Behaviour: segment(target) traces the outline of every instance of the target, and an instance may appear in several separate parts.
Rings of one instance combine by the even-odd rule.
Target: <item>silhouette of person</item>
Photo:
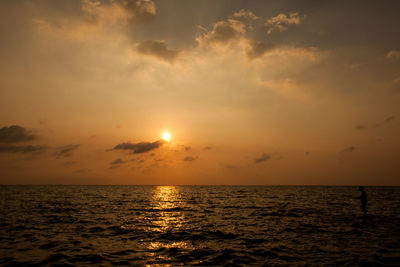
[[[365,191],[363,186],[360,186],[359,189],[361,193],[361,196],[359,198],[361,202],[362,211],[363,211],[365,217],[367,214],[367,195]]]

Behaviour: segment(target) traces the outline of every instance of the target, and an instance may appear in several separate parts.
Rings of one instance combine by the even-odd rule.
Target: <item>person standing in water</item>
[[[362,210],[364,214],[365,217],[367,214],[367,195],[365,191],[363,186],[360,186],[359,189],[361,193],[361,196],[359,198],[361,202]]]

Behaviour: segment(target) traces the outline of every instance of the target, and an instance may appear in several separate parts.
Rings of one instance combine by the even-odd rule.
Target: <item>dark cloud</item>
[[[306,156],[309,156],[310,154],[309,150],[308,152],[307,150],[305,153]]]
[[[247,51],[247,56],[250,60],[255,59],[261,57],[266,53],[275,49],[275,45],[271,44],[272,43],[267,43],[256,41],[255,41],[251,43],[250,46]]]
[[[188,156],[183,159],[183,160],[187,162],[189,162],[197,160],[197,157],[194,157]]]
[[[119,158],[115,160],[110,163],[112,165],[118,165],[126,163],[126,161],[122,160],[123,159]]]
[[[350,152],[349,153],[356,151],[354,150],[358,150],[358,148],[354,146],[350,146],[346,148],[342,151],[346,152]]]
[[[189,146],[185,146],[184,149],[186,151],[190,151],[192,148]]]
[[[64,146],[57,149],[57,150],[54,154],[57,158],[64,157],[70,157],[72,155],[73,151],[80,147],[80,144],[71,144]]]
[[[255,159],[254,161],[255,163],[259,163],[267,161],[271,159],[270,155],[269,155],[265,153],[263,153],[260,157]]]
[[[119,144],[112,149],[115,150],[129,150],[134,154],[138,154],[147,152],[158,148],[164,144],[168,142],[164,140],[157,140],[159,141],[151,142],[142,142],[133,144],[128,142]]]
[[[212,150],[212,147],[211,146],[207,146],[202,149],[206,150]]]
[[[137,52],[138,52],[144,55],[152,56],[167,62],[171,63],[176,59],[179,54],[179,51],[173,50],[168,49],[167,44],[162,40],[146,40],[142,42],[137,44],[136,44],[135,48]]]
[[[22,142],[26,142],[31,141],[37,138],[34,134],[27,130],[23,127],[16,125],[12,125],[12,126],[0,128],[0,143],[9,143],[7,144]]]
[[[21,146],[9,145],[0,145],[0,153],[40,153],[46,150],[47,148],[46,146],[34,145]]]

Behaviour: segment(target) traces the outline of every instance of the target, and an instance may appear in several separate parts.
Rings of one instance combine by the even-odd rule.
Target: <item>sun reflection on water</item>
[[[154,226],[153,230],[162,233],[176,232],[179,229],[183,227],[185,220],[181,205],[181,196],[178,188],[174,186],[157,186],[154,190],[152,194],[152,207],[155,211],[154,217],[152,222]],[[171,242],[161,240],[154,242],[149,242],[148,249],[154,250],[162,248],[188,248],[188,244],[185,240],[180,241],[176,241]]]
[[[153,197],[152,201],[153,203],[153,207],[157,212],[156,216],[158,217],[152,222],[160,231],[165,232],[170,228],[176,229],[181,227],[184,220],[184,216],[181,211],[179,206],[180,202],[180,194],[178,189],[174,186],[157,186],[153,192]]]

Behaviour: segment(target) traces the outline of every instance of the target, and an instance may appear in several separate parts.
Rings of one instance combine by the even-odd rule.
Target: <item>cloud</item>
[[[135,45],[135,50],[139,53],[145,55],[152,56],[167,62],[171,63],[176,59],[179,54],[179,51],[173,50],[168,49],[167,44],[162,40],[146,40],[144,41]]]
[[[71,144],[61,147],[60,146],[54,154],[57,157],[55,158],[66,157],[70,157],[72,155],[73,151],[80,147],[80,144]]]
[[[386,55],[386,59],[391,60],[395,60],[400,59],[400,50],[390,50]]]
[[[257,20],[258,18],[252,11],[248,10],[240,9],[242,10],[238,10],[240,11],[234,13],[233,17],[240,18],[242,18],[252,20]]]
[[[34,145],[21,146],[9,145],[0,145],[0,153],[40,153],[46,150],[47,148],[46,146]]]
[[[110,163],[112,165],[118,165],[126,163],[126,161],[122,160],[123,159],[119,158],[115,160]]]
[[[122,158],[117,158],[117,159],[113,161],[110,163],[110,167],[108,168],[113,169],[118,168],[119,166],[126,163],[127,162],[121,159]]]
[[[184,149],[186,151],[190,151],[192,149],[191,146],[185,146]]]
[[[379,123],[377,123],[376,122],[375,127],[379,127],[389,123],[395,119],[395,118],[394,116],[390,116],[388,117],[383,121]]]
[[[94,36],[92,35],[110,26],[134,26],[134,25],[147,22],[152,21],[156,13],[156,8],[154,2],[150,0],[139,0],[135,1],[127,0],[111,0],[102,2],[94,0],[81,0],[81,10],[82,16],[77,18],[68,18],[60,19],[55,23],[51,23],[45,19],[41,18],[32,19],[39,31],[40,32],[55,35],[64,38],[74,40],[85,40]]]
[[[27,130],[23,127],[16,125],[12,125],[12,126],[0,128],[0,143],[6,143],[10,144],[13,143],[26,142],[31,141],[37,138],[34,134]]]
[[[128,13],[130,18],[129,19],[131,23],[135,23],[140,22],[140,23],[152,21],[154,19],[156,12],[156,7],[153,1],[149,0],[140,0],[136,1],[128,0],[119,0],[121,1],[117,1],[126,9]]]
[[[388,117],[384,120],[378,123],[376,123],[372,126],[376,128],[377,128],[387,124],[393,121],[395,118],[394,116],[390,116]],[[358,130],[364,130],[368,128],[370,128],[366,125],[362,124],[357,124],[355,128]]]
[[[292,12],[288,14],[281,13],[274,17],[267,20],[264,24],[268,29],[266,34],[270,34],[276,31],[281,32],[286,31],[290,25],[297,25],[301,23],[301,22],[305,17],[305,15],[301,15],[297,12]]]
[[[270,155],[269,155],[265,153],[264,153],[258,158],[256,158],[254,162],[257,163],[259,163],[270,160],[271,159]]]
[[[306,156],[309,156],[310,154],[309,150],[308,152],[307,150],[305,153]]]
[[[261,57],[266,53],[275,49],[275,45],[274,45],[270,43],[266,43],[258,41],[251,41],[249,47],[247,51],[247,56],[250,60],[255,59]]]
[[[160,147],[164,144],[167,143],[165,140],[157,140],[159,141],[151,142],[142,142],[133,144],[128,142],[119,144],[112,149],[115,150],[129,150],[134,154],[138,154],[143,153],[156,149]]]
[[[368,126],[361,124],[359,124],[354,127],[358,130],[363,130],[368,128]]]
[[[354,146],[350,146],[346,148],[342,151],[346,152],[350,152],[348,153],[355,152],[353,151],[360,149]]]
[[[207,150],[212,150],[212,147],[210,146],[206,146],[202,149]]]
[[[205,34],[197,38],[200,45],[206,45],[204,46],[216,44],[225,45],[232,41],[239,39],[246,33],[246,28],[244,23],[238,20],[234,19],[229,19],[220,21],[214,24],[213,29]]]
[[[224,164],[223,166],[228,169],[233,170],[238,170],[240,167],[236,165],[230,164]]]
[[[183,160],[187,162],[189,162],[197,160],[197,157],[186,156]]]

